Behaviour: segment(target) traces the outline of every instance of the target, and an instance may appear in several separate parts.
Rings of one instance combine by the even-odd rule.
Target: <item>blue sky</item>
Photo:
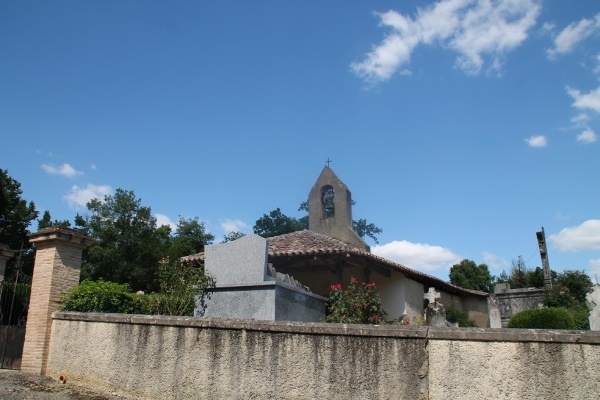
[[[335,173],[348,185],[356,202],[354,217],[367,219],[383,229],[378,246],[371,242],[374,253],[447,280],[449,267],[463,258],[486,263],[497,276],[521,255],[530,268],[541,265],[535,234],[544,225],[549,244],[549,261],[552,269],[581,269],[600,274],[600,122],[600,3],[587,0],[555,0],[327,1],[323,2],[277,1],[7,1],[0,2],[0,166],[22,184],[23,196],[58,219],[73,219],[90,198],[111,193],[117,188],[132,190],[162,223],[176,222],[179,216],[200,218],[219,241],[228,230],[250,231],[256,219],[278,207],[287,215],[302,216],[297,210],[330,157]]]

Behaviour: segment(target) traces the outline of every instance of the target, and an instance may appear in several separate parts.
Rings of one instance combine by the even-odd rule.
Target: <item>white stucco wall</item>
[[[375,282],[379,291],[382,305],[388,314],[388,321],[392,321],[402,317],[406,310],[406,288],[405,284],[406,278],[401,274],[397,272],[392,272],[389,278],[385,277],[378,279],[376,277]]]
[[[424,286],[420,283],[407,278],[404,286],[405,287],[406,313],[409,318],[418,317],[422,317],[424,310],[423,303],[424,305]]]

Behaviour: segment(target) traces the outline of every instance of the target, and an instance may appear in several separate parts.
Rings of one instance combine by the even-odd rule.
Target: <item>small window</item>
[[[334,198],[334,190],[332,186],[325,186],[322,190],[322,200],[324,215],[325,218],[329,218],[334,216],[335,209]]]

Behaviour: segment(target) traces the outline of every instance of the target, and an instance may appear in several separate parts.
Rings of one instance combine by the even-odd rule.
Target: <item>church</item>
[[[333,284],[348,285],[352,276],[363,282],[375,282],[379,290],[383,306],[387,312],[389,321],[424,316],[424,294],[432,287],[442,296],[438,301],[446,307],[452,305],[467,313],[470,319],[474,320],[479,327],[489,327],[487,293],[460,288],[442,280],[372,254],[368,245],[352,228],[352,200],[350,191],[329,166],[325,166],[309,194],[309,229],[268,238],[268,263],[278,272],[292,276],[316,294],[327,297]],[[203,253],[187,256],[183,259],[203,258]]]

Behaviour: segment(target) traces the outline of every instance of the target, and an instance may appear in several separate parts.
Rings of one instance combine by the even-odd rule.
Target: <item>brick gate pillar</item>
[[[11,250],[9,246],[4,244],[0,244],[0,283],[2,283],[4,279],[5,270],[6,268],[6,261],[13,257],[14,253],[15,252]]]
[[[52,322],[52,313],[60,308],[59,295],[79,284],[82,251],[92,243],[92,239],[75,230],[59,227],[49,227],[29,235],[30,242],[35,244],[36,252],[28,315],[27,320],[21,371],[45,375]]]

